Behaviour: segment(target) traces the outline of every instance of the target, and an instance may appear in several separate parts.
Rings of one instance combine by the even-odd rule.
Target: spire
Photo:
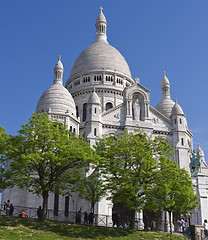
[[[167,77],[166,78],[166,73],[165,70],[163,74],[164,74],[162,81],[161,79],[162,98],[163,99],[171,99],[170,96],[170,83]]]
[[[106,33],[107,25],[106,19],[102,11],[103,9],[101,5],[100,10],[100,12],[97,18],[95,26],[96,26],[96,31],[95,42],[100,41],[108,42],[107,41],[107,37]]]
[[[58,61],[55,66],[54,69],[54,84],[58,84],[56,83],[62,84],[62,79],[64,68],[63,70],[63,65],[61,61],[61,57],[59,54]]]

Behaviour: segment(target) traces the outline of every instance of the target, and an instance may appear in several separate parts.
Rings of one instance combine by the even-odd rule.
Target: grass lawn
[[[171,235],[167,233],[151,232],[138,231],[134,231],[126,229],[116,229],[103,227],[87,226],[56,222],[52,221],[41,221],[36,219],[26,218],[11,217],[5,216],[0,216],[0,239],[11,240],[23,240],[27,239],[38,240],[59,240],[64,239],[73,240],[77,239],[82,240],[130,240],[138,240],[143,239],[149,240],[154,239],[158,240],[163,239],[163,240],[172,239],[184,240],[186,238],[181,236],[175,235]]]

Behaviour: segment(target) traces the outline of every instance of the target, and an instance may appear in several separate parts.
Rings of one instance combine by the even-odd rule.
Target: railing
[[[70,212],[70,211],[65,214],[65,211],[58,211],[58,214],[54,215],[54,210],[48,208],[46,218],[49,220],[51,220],[63,222],[75,223],[76,221],[76,216],[77,212]],[[99,214],[94,214],[93,224],[97,226],[102,226],[113,227],[112,216]],[[13,216],[19,216],[19,213],[23,210],[27,215],[27,217],[32,218],[38,218],[37,213],[38,208],[27,207],[19,206],[14,206],[14,209]],[[1,208],[0,215],[6,215],[6,211],[3,210],[3,206],[1,204]],[[84,221],[84,213],[81,213],[81,224],[86,224]]]

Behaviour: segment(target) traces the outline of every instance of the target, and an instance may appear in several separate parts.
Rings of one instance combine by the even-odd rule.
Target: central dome
[[[102,11],[102,6],[101,11],[97,18],[95,26],[96,26],[96,31],[95,42],[86,49],[79,55],[72,68],[69,79],[72,80],[81,75],[89,74],[93,72],[100,72],[106,71],[115,72],[116,74],[120,74],[128,78],[131,78],[131,73],[128,65],[126,61],[119,51],[110,45],[107,41],[107,37],[106,33],[107,25],[106,19]]]
[[[94,71],[111,71],[119,73],[128,77],[131,78],[131,73],[128,65],[126,61],[119,51],[106,42],[104,41],[97,41],[91,45],[80,54],[74,64],[71,71],[70,78],[71,79],[83,74],[87,74]]]

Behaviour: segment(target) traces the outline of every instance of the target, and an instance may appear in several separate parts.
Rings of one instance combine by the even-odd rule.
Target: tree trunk
[[[130,216],[131,214],[130,219],[130,229],[134,229],[135,227],[135,210],[130,210]]]
[[[94,209],[95,203],[93,202],[91,202],[91,209],[93,212],[94,215]]]
[[[43,220],[47,219],[46,218],[47,213],[48,199],[48,195],[49,197],[48,191],[43,191],[42,195],[43,199]]]
[[[170,211],[168,211],[169,215],[169,219],[170,229],[170,233],[173,234],[172,229],[171,215],[172,212]]]

